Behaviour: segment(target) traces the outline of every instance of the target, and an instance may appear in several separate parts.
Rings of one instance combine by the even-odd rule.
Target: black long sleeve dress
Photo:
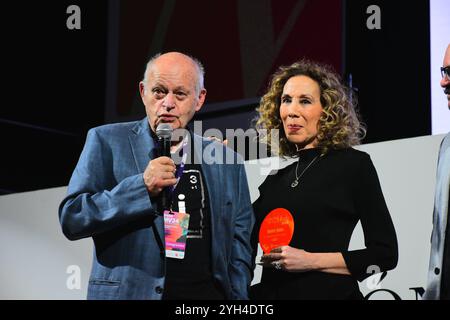
[[[259,188],[260,196],[253,204],[256,220],[252,236],[252,243],[255,255],[257,251],[259,228],[265,216],[275,208],[284,208],[290,211],[294,218],[294,233],[290,246],[312,252],[341,252],[351,275],[339,275],[315,271],[294,273],[268,268],[263,268],[261,283],[251,288],[251,297],[257,299],[363,299],[357,283],[370,275],[369,266],[377,266],[382,271],[393,269],[397,265],[398,251],[396,233],[387,207],[382,192],[376,171],[368,154],[348,147],[348,149],[332,150],[320,157],[304,172],[297,187],[292,188],[291,184],[295,179],[296,162],[272,175],[269,175]],[[348,247],[354,228],[360,219],[365,237],[365,249],[349,251]],[[320,154],[319,148],[300,150],[298,173],[299,175],[314,158]]]

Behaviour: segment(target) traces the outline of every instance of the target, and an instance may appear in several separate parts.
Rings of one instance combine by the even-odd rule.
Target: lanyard
[[[176,177],[177,181],[175,185],[171,186],[170,191],[172,195],[177,186],[181,178],[186,162],[188,154],[187,150],[188,140],[189,138],[187,134],[186,136],[183,140],[182,145],[182,157],[180,165],[176,168],[175,179]]]

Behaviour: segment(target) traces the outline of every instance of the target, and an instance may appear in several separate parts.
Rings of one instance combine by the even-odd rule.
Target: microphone
[[[166,123],[162,123],[157,126],[156,130],[156,134],[158,138],[160,155],[161,156],[171,157],[170,151],[172,135],[173,130],[170,124]],[[162,211],[167,210],[165,209],[170,209],[170,202],[171,198],[170,189],[166,187],[162,191],[160,197],[160,202]]]

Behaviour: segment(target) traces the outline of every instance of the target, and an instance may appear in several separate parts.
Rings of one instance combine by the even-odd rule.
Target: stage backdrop
[[[92,241],[88,239],[72,242],[65,239],[60,230],[57,213],[59,202],[64,198],[66,187],[31,192],[0,196],[0,283],[0,299],[85,299],[92,255]],[[434,189],[438,148],[443,135],[414,138],[366,145],[357,148],[369,153],[377,169],[383,191],[396,228],[399,244],[399,262],[397,268],[389,273],[377,287],[377,281],[370,279],[360,284],[362,292],[371,299],[393,299],[395,295],[402,299],[417,299],[417,294],[426,284],[426,276],[429,257]],[[277,157],[263,160],[246,162],[246,168],[253,202],[258,196],[257,187],[262,183],[271,165],[284,166],[291,162],[279,162]],[[363,248],[364,242],[361,227],[358,225],[352,237],[351,249]],[[258,267],[253,283],[258,283],[262,272]]]

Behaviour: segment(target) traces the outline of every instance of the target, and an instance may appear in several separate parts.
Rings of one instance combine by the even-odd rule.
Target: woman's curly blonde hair
[[[340,149],[350,147],[359,144],[364,137],[366,132],[365,126],[360,120],[356,108],[356,99],[348,88],[341,83],[340,78],[329,66],[304,59],[287,66],[280,67],[272,77],[269,86],[268,92],[263,96],[257,109],[259,115],[256,122],[256,126],[264,142],[276,150],[281,157],[295,157],[298,153],[295,144],[288,141],[284,131],[279,109],[284,85],[291,77],[303,75],[312,79],[318,83],[320,90],[320,100],[323,111],[318,123],[317,147],[321,149],[322,153],[326,153],[331,149]],[[279,129],[279,141],[271,141],[270,130]],[[261,129],[265,129],[265,135]]]

